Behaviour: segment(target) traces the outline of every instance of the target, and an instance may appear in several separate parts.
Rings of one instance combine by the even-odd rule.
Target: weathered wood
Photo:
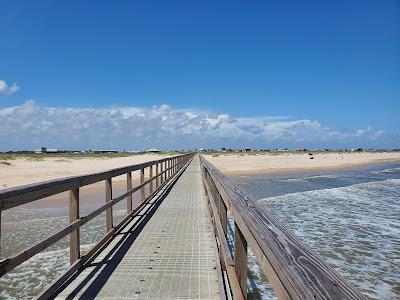
[[[220,206],[220,219],[225,235],[227,234],[228,217],[227,216],[227,208],[225,204],[222,199],[222,197],[218,194]]]
[[[69,191],[69,219],[70,223],[72,223],[79,219],[79,187]],[[76,229],[70,233],[70,263],[71,265],[80,258],[80,239],[79,228],[78,228]]]
[[[155,181],[151,178],[153,178],[153,166],[150,166],[149,169],[150,169],[149,172],[150,174],[149,175],[150,179],[151,177],[149,186],[150,192],[151,195],[153,192],[153,181]]]
[[[244,296],[247,300],[247,266],[248,262],[247,255],[247,242],[245,238],[241,232],[237,224],[235,224],[234,247],[234,265],[235,271],[237,275],[241,289]]]
[[[161,180],[161,185],[165,180],[165,162],[161,163],[161,178],[160,176]]]
[[[205,187],[207,194],[209,204],[210,208],[210,212],[212,217],[216,235],[219,239],[220,244],[219,244],[221,252],[221,256],[224,268],[227,265],[234,265],[234,263],[231,255],[229,249],[225,235],[220,221],[219,220],[218,212],[216,207],[214,201],[212,194],[211,194],[209,185],[205,185]]]
[[[202,163],[212,177],[222,198],[245,239],[252,250],[274,289],[280,299],[366,299],[359,291],[326,263],[314,252],[276,220],[269,212],[265,210],[248,194],[234,184],[218,170],[202,157]]]
[[[130,213],[132,210],[132,193],[131,193],[126,196],[127,201],[127,213]],[[132,191],[132,174],[133,173],[129,172],[125,175],[127,175],[127,191],[128,193],[131,189]]]
[[[154,166],[156,166],[156,189],[158,188],[160,184],[159,171],[159,165],[158,163]]]
[[[143,184],[145,180],[144,170],[145,172],[144,168],[140,170],[140,183]],[[143,185],[144,186],[140,189],[141,193],[141,202],[143,202],[145,198],[145,186]]]
[[[219,218],[217,208],[215,204],[210,187],[214,183],[212,183],[211,179],[207,173],[202,172],[203,180],[207,197],[211,215],[212,217],[215,234],[218,239],[219,243],[218,242],[219,247],[220,257],[222,264],[223,269],[226,271],[233,296],[233,299],[244,299],[237,275],[234,268],[234,262],[231,255],[224,230]]]
[[[109,232],[113,227],[113,209],[111,205],[106,211],[106,232]],[[112,178],[109,178],[105,180],[105,186],[106,202],[108,202],[112,201]]]
[[[2,254],[2,225],[1,218],[2,212],[0,209],[0,257]]]

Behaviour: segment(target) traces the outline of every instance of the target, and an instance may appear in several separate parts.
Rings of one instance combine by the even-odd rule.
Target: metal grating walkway
[[[220,287],[219,264],[212,224],[207,206],[207,202],[201,179],[199,162],[196,156],[162,201],[157,201],[157,197],[148,204],[147,211],[140,216],[135,217],[89,265],[85,268],[57,294],[56,299],[90,299],[94,298],[103,299],[220,299]],[[144,228],[138,233],[140,226]],[[156,210],[151,208],[158,206]]]

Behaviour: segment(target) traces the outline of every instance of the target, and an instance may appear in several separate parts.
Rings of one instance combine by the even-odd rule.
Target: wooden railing
[[[1,232],[1,211],[15,207],[69,190],[69,224],[58,232],[19,253],[0,262],[0,277],[27,260],[68,235],[70,236],[70,267],[62,278],[66,278],[84,264],[99,249],[103,246],[116,231],[141,209],[152,196],[157,192],[176,174],[189,163],[194,154],[191,153],[181,155],[110,170],[93,174],[65,178],[8,189],[0,191],[0,234]],[[106,234],[83,256],[80,252],[80,236],[79,231],[81,226],[106,211]],[[87,215],[81,217],[79,210],[80,187],[95,183],[105,181],[105,189],[106,203]],[[127,192],[113,199],[112,186],[112,178],[126,174],[126,180]],[[127,216],[117,225],[113,225],[113,206],[123,200],[127,199]],[[140,190],[141,204],[136,208],[132,209],[132,194]],[[140,184],[132,188],[132,171],[140,171]],[[145,180],[145,168],[149,168],[149,178]],[[149,185],[149,194],[146,198],[145,191],[146,185]]]
[[[251,248],[257,260],[272,286],[279,299],[366,299],[363,295],[337,272],[326,263],[322,259],[282,225],[268,212],[261,207],[252,197],[234,184],[203,157],[201,157],[201,165],[203,181],[207,195],[219,249],[220,258],[222,266],[228,277],[230,288],[234,299],[242,299],[247,298],[247,246]],[[228,211],[234,222],[234,255],[231,254],[227,241],[227,231]]]

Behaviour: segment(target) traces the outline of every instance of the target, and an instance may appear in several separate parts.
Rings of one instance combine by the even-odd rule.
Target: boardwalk
[[[193,153],[186,153],[162,159],[86,175],[59,179],[0,191],[0,211],[9,209],[69,190],[69,224],[45,239],[12,256],[0,261],[0,276],[6,274],[63,238],[70,236],[70,267],[38,295],[38,299],[231,299],[243,300],[248,296],[248,249],[250,248],[279,299],[366,299],[361,293],[279,222],[252,197],[236,185],[205,159]],[[80,188],[101,181],[105,184],[105,204],[86,215],[80,214]],[[80,227],[105,212],[105,235],[86,252],[80,250]],[[113,198],[113,178],[126,174],[127,192]],[[116,224],[113,214],[113,205],[126,200],[127,209],[126,216]],[[233,224],[234,236],[233,249],[229,248],[227,240],[228,216]],[[141,201],[138,207],[132,208],[132,194],[140,191]],[[132,186],[132,172],[140,173],[140,185]]]
[[[199,161],[196,157],[168,192],[165,187],[150,201],[143,213],[133,219],[92,262],[79,273],[56,297],[58,299],[75,298],[125,299],[220,299],[219,264],[213,229],[207,206],[207,202],[200,174]]]

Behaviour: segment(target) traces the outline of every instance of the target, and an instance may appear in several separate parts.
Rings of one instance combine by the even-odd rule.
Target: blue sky
[[[1,151],[50,143],[55,147],[85,147],[138,148],[150,146],[172,147],[171,140],[183,147],[253,146],[270,148],[276,145],[324,147],[359,146],[399,148],[400,142],[400,1],[337,1],[125,1],[0,1],[0,81],[0,122]],[[96,115],[102,110],[106,121],[112,122],[112,108],[118,108],[121,123],[130,118],[135,143],[122,143],[106,133],[88,140],[89,124],[56,140],[44,138],[52,135],[46,128],[53,127],[61,131],[67,125],[51,119],[49,109],[57,109],[59,114],[69,108],[91,117],[88,108]],[[159,119],[180,119],[175,114],[191,113],[197,116],[174,125],[153,120],[155,110]],[[144,124],[138,118],[152,119],[166,136],[157,135],[157,128],[138,128]],[[158,136],[147,141],[139,131]],[[113,124],[117,131],[127,124]],[[165,123],[175,130],[165,130]],[[70,110],[66,118],[74,118]],[[182,125],[187,127],[182,134]],[[208,134],[204,136],[204,125]]]

